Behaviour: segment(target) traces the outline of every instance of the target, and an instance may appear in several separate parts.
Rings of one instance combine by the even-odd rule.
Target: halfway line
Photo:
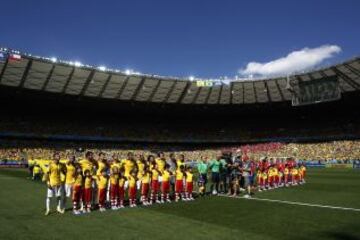
[[[232,196],[226,195],[220,194],[222,195],[217,195],[221,197],[235,198],[249,200],[261,201],[272,202],[287,204],[292,205],[307,206],[311,207],[315,207],[324,208],[341,210],[350,211],[360,212],[360,209],[354,208],[349,208],[336,206],[324,205],[307,203],[299,202],[286,201],[282,200],[278,200],[262,198],[250,197],[252,198],[247,198],[240,196]]]

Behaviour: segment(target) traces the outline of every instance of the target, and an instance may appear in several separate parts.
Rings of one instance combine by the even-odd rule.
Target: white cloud
[[[336,45],[325,45],[315,48],[304,48],[300,50],[291,52],[285,57],[280,58],[266,63],[252,62],[248,63],[245,69],[238,70],[240,74],[249,76],[253,75],[266,76],[274,76],[290,74],[296,72],[307,70],[312,68],[324,61],[324,60],[332,57],[337,53],[341,52],[341,48]]]

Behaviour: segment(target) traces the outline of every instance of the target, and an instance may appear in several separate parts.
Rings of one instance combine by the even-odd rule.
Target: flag
[[[0,62],[5,62],[7,58],[7,54],[4,52],[0,52]]]
[[[10,54],[9,57],[9,61],[17,61],[21,60],[21,55],[17,54]]]

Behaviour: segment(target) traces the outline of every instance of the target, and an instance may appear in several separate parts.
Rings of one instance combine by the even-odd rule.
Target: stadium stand
[[[191,81],[184,79],[134,73],[127,73],[115,70],[99,68],[14,52],[20,56],[17,60],[7,60],[0,63],[0,101],[1,105],[0,134],[1,158],[11,160],[25,159],[33,156],[47,158],[48,149],[60,148],[64,156],[72,149],[83,147],[94,149],[112,149],[121,155],[127,149],[165,150],[169,151],[198,150],[188,157],[196,159],[200,152],[211,157],[219,150],[232,150],[240,148],[251,157],[260,158],[260,156],[285,157],[291,155],[303,160],[348,160],[359,159],[360,119],[360,67],[360,58],[355,58],[345,62],[325,68],[286,77],[240,81],[209,81],[210,85],[205,85],[203,80]],[[294,96],[297,96],[301,83],[326,82],[329,77],[335,77],[342,97],[323,101],[315,101],[311,104],[294,107]],[[13,51],[6,49],[7,53],[12,55]],[[325,88],[320,89],[326,93]]]

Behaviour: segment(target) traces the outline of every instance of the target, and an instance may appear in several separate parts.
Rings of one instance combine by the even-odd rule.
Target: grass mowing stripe
[[[296,202],[280,200],[273,199],[259,198],[254,197],[248,198],[243,197],[239,196],[234,196],[224,195],[220,194],[222,195],[217,195],[221,197],[235,198],[249,200],[263,201],[280,203],[292,205],[306,206],[311,207],[315,207],[324,208],[341,210],[350,211],[360,212],[360,209],[354,208],[343,207],[337,206],[333,206],[317,204],[306,203],[300,202]]]

